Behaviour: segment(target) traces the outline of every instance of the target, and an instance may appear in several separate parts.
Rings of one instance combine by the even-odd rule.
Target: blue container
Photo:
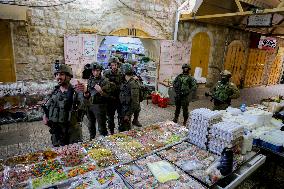
[[[260,140],[261,145],[259,145],[265,148],[269,149],[274,152],[279,152],[277,153],[283,152],[283,146],[277,146],[267,142]]]
[[[261,140],[259,139],[253,139],[253,145],[257,146],[261,146]]]

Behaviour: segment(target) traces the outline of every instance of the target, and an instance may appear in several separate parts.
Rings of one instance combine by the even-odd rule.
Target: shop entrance
[[[245,56],[245,50],[244,46],[241,41],[234,41],[232,42],[231,42],[228,48],[227,54],[226,56],[224,68],[232,73],[232,82],[239,86],[241,85],[241,80],[243,76],[243,71],[245,64],[246,61]]]
[[[191,74],[194,75],[195,69],[197,67],[203,68],[202,69],[202,77],[204,77],[206,78],[208,73],[208,69],[209,57],[211,43],[210,45],[210,39],[207,33],[203,32],[200,32],[195,35],[192,40],[192,46],[190,60],[191,67],[192,69]]]
[[[15,72],[13,54],[12,43],[10,26],[9,22],[1,21],[0,22],[0,45],[1,49],[0,54],[0,82],[14,82],[16,81],[16,77]]]
[[[115,57],[119,58],[120,62],[126,62],[131,63],[136,73],[140,78],[144,84],[155,90],[157,86],[157,74],[159,58],[159,44],[158,40],[133,37],[108,36],[107,36],[99,36],[98,38],[100,42],[98,47],[97,60],[104,68],[108,68],[108,61],[111,57]],[[128,29],[123,29],[112,33],[112,34],[124,36],[129,32]],[[135,30],[133,34],[145,37],[149,34],[139,30]]]

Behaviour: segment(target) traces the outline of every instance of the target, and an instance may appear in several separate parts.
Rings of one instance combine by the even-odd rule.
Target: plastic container
[[[152,100],[153,105],[154,104],[158,104],[158,100],[160,96],[161,95],[153,93],[151,94]]]
[[[167,107],[169,102],[169,98],[158,98],[158,106],[162,108],[166,108]]]

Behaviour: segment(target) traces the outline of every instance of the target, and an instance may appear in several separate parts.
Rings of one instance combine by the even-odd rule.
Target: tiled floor
[[[0,158],[4,158],[8,156],[19,154],[26,153],[30,151],[38,150],[43,148],[43,146],[47,147],[51,146],[50,137],[47,127],[40,122],[32,122],[30,123],[18,123],[0,126]],[[277,85],[275,86],[250,88],[241,90],[241,96],[238,100],[233,100],[232,105],[236,107],[243,103],[250,104],[259,103],[261,99],[272,96],[277,95],[284,95],[284,85]],[[160,108],[157,106],[152,104],[150,100],[148,105],[146,101],[145,101],[141,103],[141,107],[140,122],[145,126],[154,123],[158,122],[172,119],[175,107],[170,105],[168,108]],[[203,98],[201,100],[195,101],[190,103],[189,108],[191,110],[202,107],[212,108],[212,103],[209,99]],[[86,125],[87,121],[85,118],[82,125],[83,137],[84,140],[88,140],[89,136],[87,127]],[[183,121],[181,117],[179,122]]]

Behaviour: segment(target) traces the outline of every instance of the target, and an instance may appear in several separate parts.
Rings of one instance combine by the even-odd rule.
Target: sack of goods
[[[221,115],[220,113],[216,111],[212,111],[209,109],[203,108],[199,108],[201,109],[196,109],[191,112],[190,117],[188,124],[189,128],[189,141],[194,144],[200,147],[201,148],[206,149],[208,142],[208,137],[210,128],[215,124],[221,121]]]
[[[237,147],[241,148],[241,146],[243,138],[244,130],[243,126],[240,125],[236,123],[230,122],[219,122],[221,123],[214,124],[210,130],[209,144],[208,146],[210,151],[219,155],[221,154],[224,148],[230,146]]]

